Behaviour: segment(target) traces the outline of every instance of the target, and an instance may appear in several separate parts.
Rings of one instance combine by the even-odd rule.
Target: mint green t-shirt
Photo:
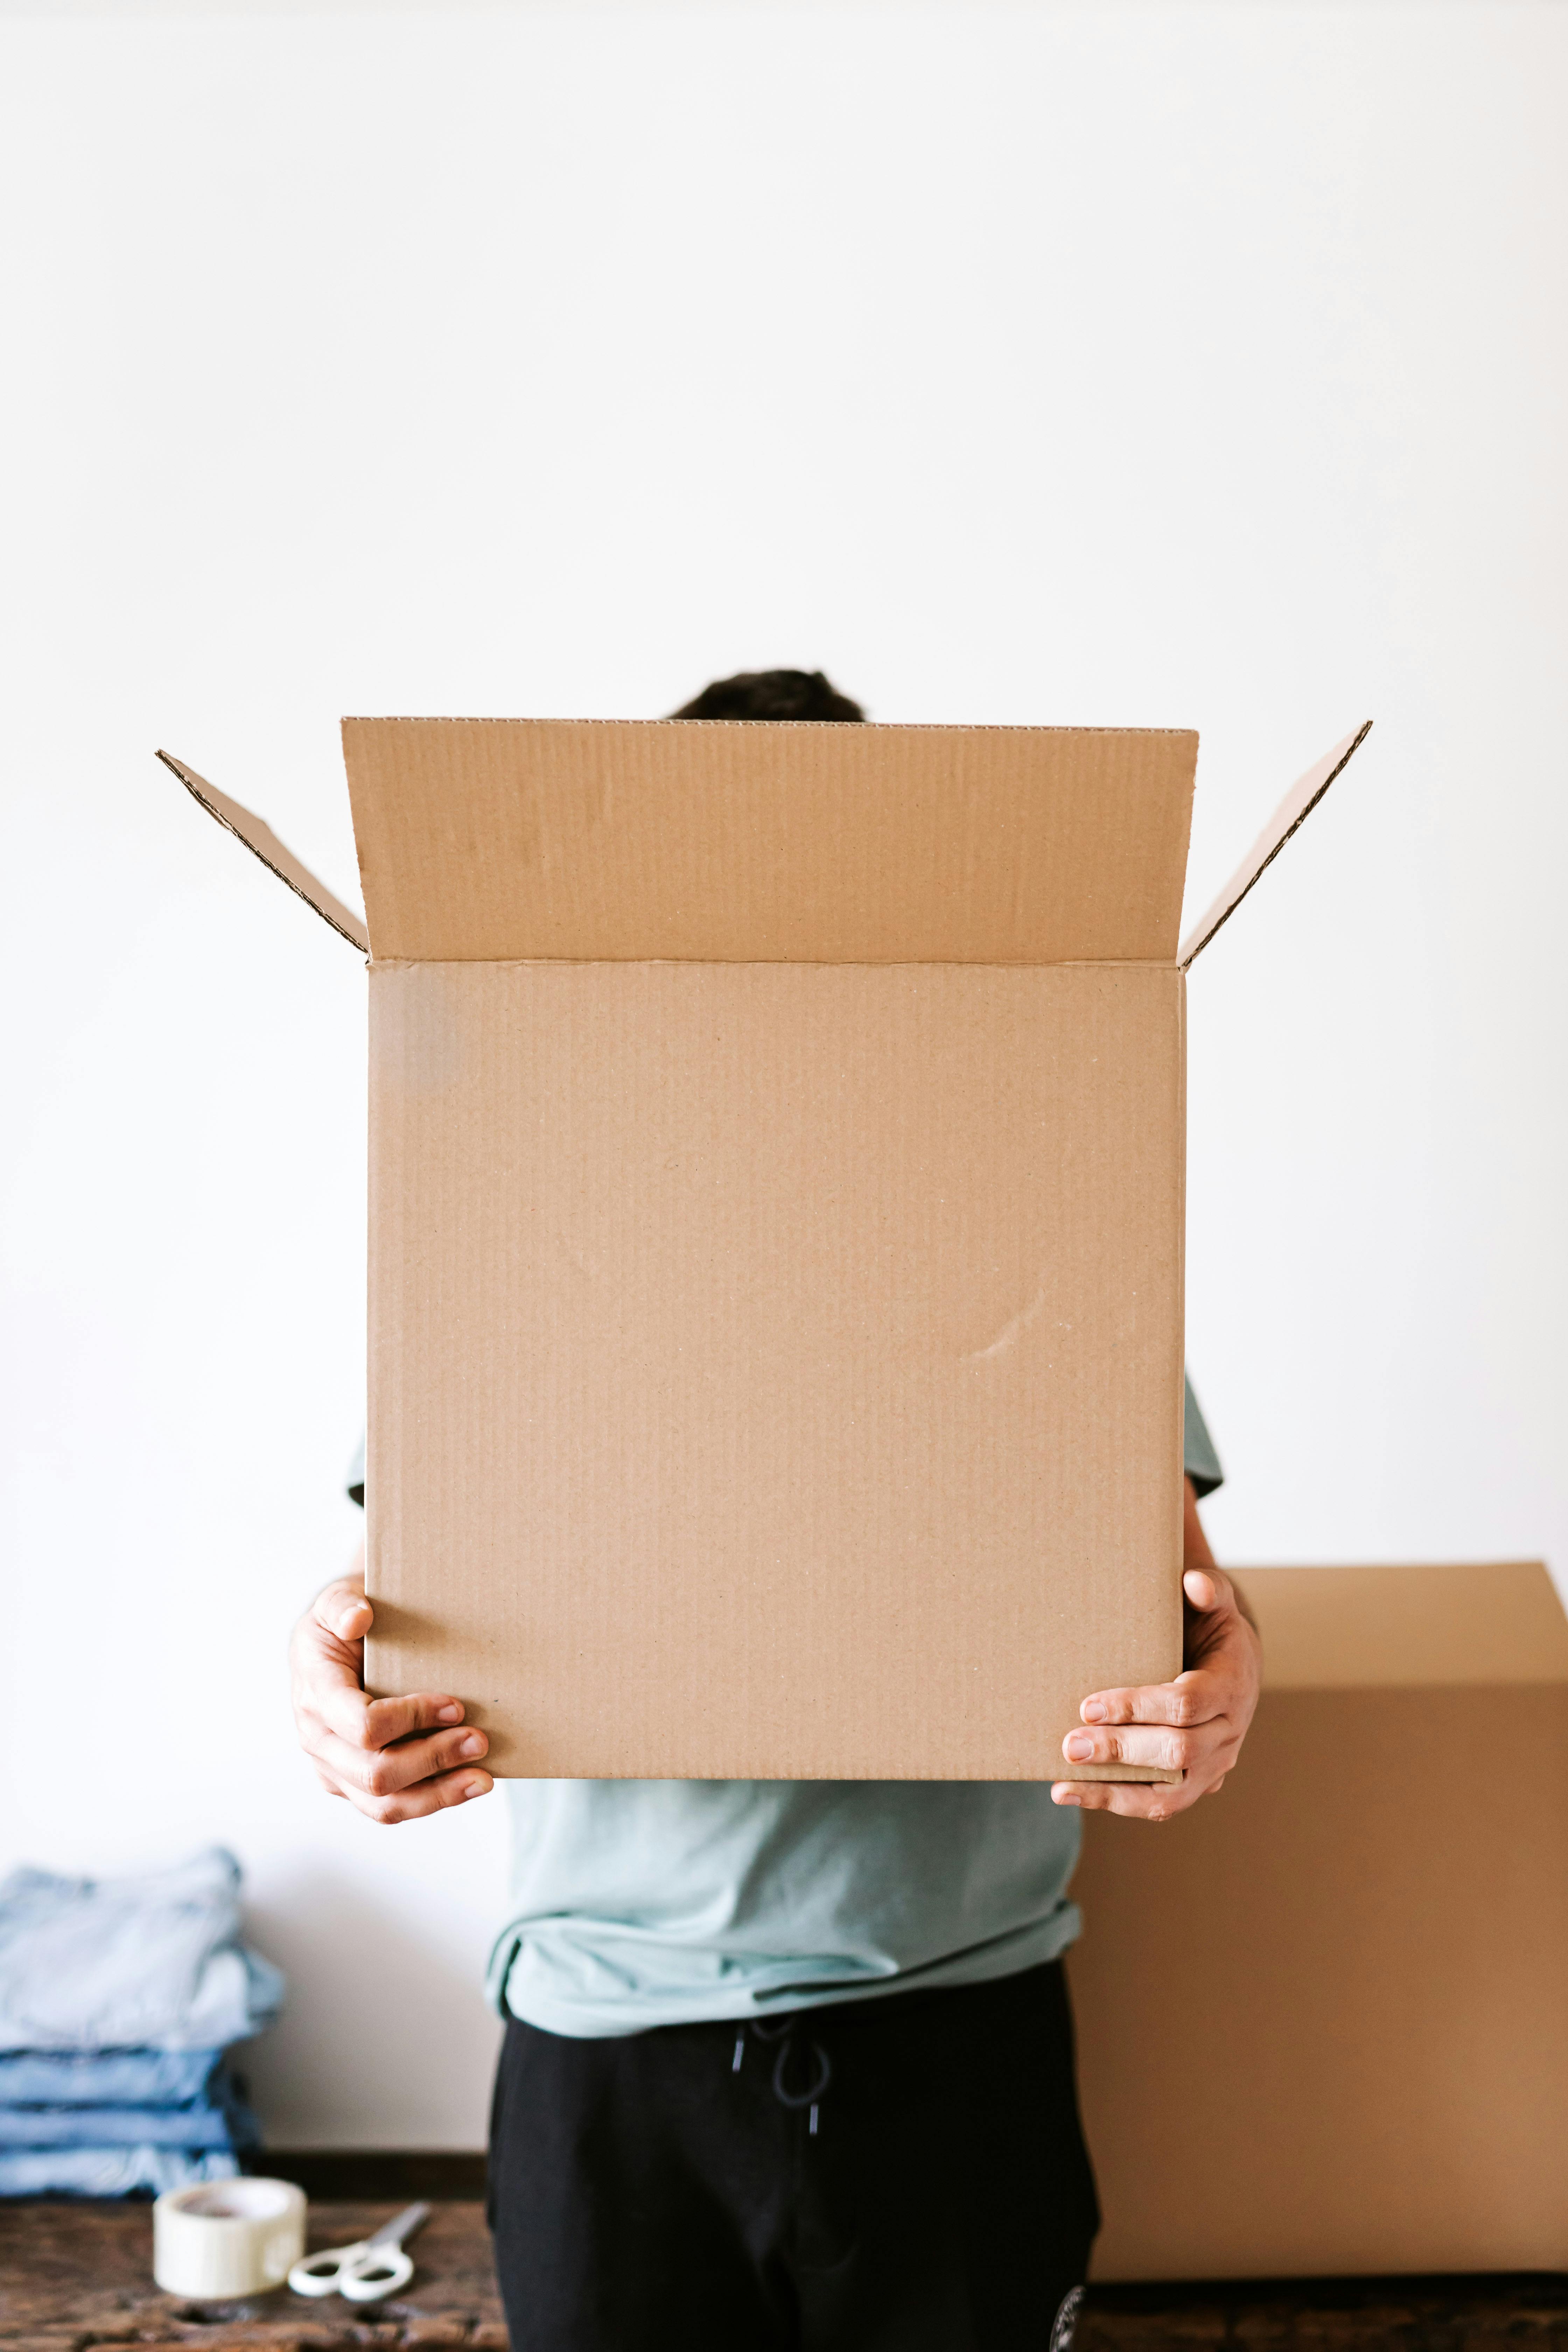
[[[1067,1891],[1079,1847],[1079,1815],[1051,1803],[1048,1783],[510,1780],[502,1785],[510,1813],[511,1853],[505,1923],[493,1949],[487,1989],[500,2011],[561,2035],[593,2038],[701,2020],[731,2019],[921,1987],[957,1986],[1002,1977],[1057,1958],[1077,1936],[1080,1917]],[[1186,1471],[1201,1495],[1222,1483],[1220,1466],[1189,1382],[1186,1392]],[[363,1499],[363,1466],[356,1464],[350,1487]]]

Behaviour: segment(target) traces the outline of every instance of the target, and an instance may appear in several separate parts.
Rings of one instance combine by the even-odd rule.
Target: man
[[[1062,1956],[1079,1924],[1067,1895],[1083,1806],[1162,1822],[1222,1786],[1247,1729],[1259,1685],[1259,1643],[1203,1537],[1196,1503],[1221,1475],[1190,1388],[1187,1392],[1184,1671],[1173,1685],[1091,1695],[1063,1747],[1070,1776],[1055,1784],[508,1782],[515,1843],[509,1913],[491,1963],[490,1991],[508,2023],[491,2120],[490,2218],[514,2352],[1060,2352],[1099,2218],[1079,2121]],[[296,1630],[292,1656],[300,1735],[326,1787],[383,1823],[407,1820],[489,1792],[485,1735],[464,1727],[461,1699],[439,1693],[368,1701],[362,1685],[363,1640],[373,1618],[358,1572],[328,1588]],[[864,714],[817,674],[779,670],[719,681],[676,715],[679,719],[858,723]],[[1073,1782],[1069,1766],[1093,1759],[1183,1769],[1180,1785]]]

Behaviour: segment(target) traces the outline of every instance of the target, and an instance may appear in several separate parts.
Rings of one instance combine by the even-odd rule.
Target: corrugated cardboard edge
[[[1132,736],[1196,736],[1197,730],[1185,728],[1132,727],[1089,730],[1077,725],[999,722],[730,720],[650,719],[644,718],[563,718],[536,716],[530,723],[547,727],[643,730],[647,728],[700,730],[706,734],[723,729],[742,730],[749,737],[768,731],[795,734],[804,722],[820,732],[851,731],[860,740],[880,731],[940,735],[1002,733],[1040,735],[1077,734],[1088,731]],[[511,726],[516,717],[423,713],[343,714],[339,725],[416,724],[423,726]]]
[[[160,748],[156,756],[174,773],[207,814],[247,847],[253,855],[338,933],[367,957],[370,952],[369,934],[363,923],[283,845],[259,817],[226,795],[181,761]]]
[[[1370,731],[1373,722],[1368,719],[1305,772],[1288,793],[1248,853],[1199,922],[1191,929],[1178,950],[1178,962],[1184,972],[1237,908],[1283,847],[1321,800]]]

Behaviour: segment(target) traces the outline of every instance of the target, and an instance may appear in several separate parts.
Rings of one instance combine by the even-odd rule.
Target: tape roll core
[[[164,2193],[153,2206],[153,2276],[164,2291],[196,2297],[217,2297],[267,2292],[283,2284],[289,2269],[305,2252],[306,2196],[295,2184],[266,2179],[243,2177]]]

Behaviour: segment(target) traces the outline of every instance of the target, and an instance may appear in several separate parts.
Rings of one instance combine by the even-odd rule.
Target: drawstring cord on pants
[[[818,2134],[819,2105],[832,2084],[833,2070],[828,2053],[818,2042],[812,2038],[806,2045],[812,2065],[811,2080],[804,2090],[793,2091],[787,2086],[786,2076],[794,2046],[794,2036],[802,2020],[794,2014],[772,2020],[752,2020],[748,2030],[763,2044],[778,2043],[772,2078],[772,2089],[776,2101],[788,2111],[809,2108],[808,2132],[813,2137]],[[735,2042],[731,2073],[740,2073],[744,2054],[746,2029],[742,2028]]]

